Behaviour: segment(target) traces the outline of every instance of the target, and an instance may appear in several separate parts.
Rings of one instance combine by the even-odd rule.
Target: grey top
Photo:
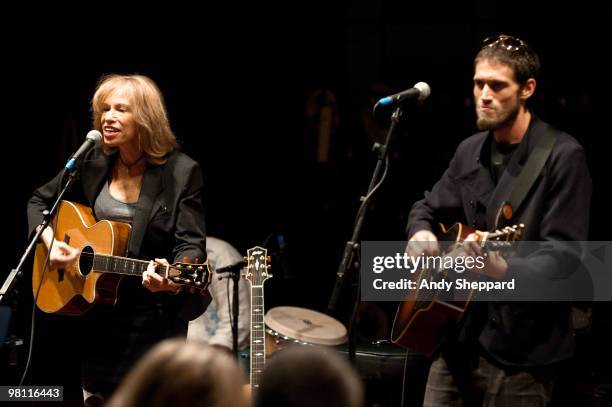
[[[135,214],[135,209],[136,203],[127,203],[117,200],[110,194],[109,187],[109,183],[105,182],[101,191],[95,201],[94,208],[95,214],[98,220],[104,219],[128,223],[131,224]]]

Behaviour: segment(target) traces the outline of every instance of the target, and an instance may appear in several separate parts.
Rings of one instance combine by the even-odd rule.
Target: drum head
[[[272,308],[266,313],[264,317],[265,324],[271,329],[283,335],[291,338],[318,345],[333,346],[342,344],[347,341],[347,331],[344,325],[335,319],[322,313],[308,309],[296,307],[283,306]]]

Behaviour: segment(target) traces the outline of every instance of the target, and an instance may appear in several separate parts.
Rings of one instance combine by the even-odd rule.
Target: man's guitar
[[[76,315],[82,314],[94,304],[116,304],[118,284],[124,275],[141,276],[148,266],[148,261],[121,257],[126,251],[131,225],[126,223],[109,221],[96,221],[90,208],[80,204],[68,201],[62,201],[57,212],[57,222],[53,222],[55,229],[55,238],[81,250],[78,259],[72,266],[64,269],[46,267],[48,250],[44,243],[38,243],[35,255],[32,282],[34,297],[38,294],[37,305],[43,312]],[[205,290],[210,281],[210,272],[207,262],[203,264],[175,263],[168,266],[158,265],[157,269],[158,273],[176,283]]]
[[[449,329],[454,328],[465,312],[472,296],[472,290],[468,293],[466,301],[448,301],[443,298],[442,292],[429,289],[424,293],[417,291],[416,296],[412,295],[410,299],[399,304],[391,334],[391,342],[409,348],[425,355],[430,356],[438,349],[441,339]],[[512,247],[510,243],[520,239],[524,225],[517,225],[493,232],[481,232],[483,237],[478,241],[482,248],[503,252]],[[441,225],[440,240],[449,240],[457,242],[443,256],[457,257],[463,255],[462,243],[468,235],[477,231],[459,223],[457,223],[448,229]],[[415,272],[415,278],[418,288],[422,280],[439,281],[449,276],[449,270],[441,269],[422,269]]]
[[[259,385],[259,380],[264,368],[266,356],[265,343],[264,304],[264,292],[263,285],[266,280],[272,276],[268,271],[269,267],[268,262],[267,249],[257,246],[247,251],[247,265],[243,277],[250,281],[251,285],[251,322],[250,345],[250,385],[251,397],[254,401]]]

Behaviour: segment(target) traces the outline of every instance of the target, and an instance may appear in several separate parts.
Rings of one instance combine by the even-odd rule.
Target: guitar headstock
[[[167,274],[167,278],[175,283],[199,289],[200,290],[207,288],[210,282],[211,274],[210,268],[207,260],[205,263],[198,263],[176,262],[169,266]]]
[[[521,239],[524,228],[524,224],[518,224],[520,225],[507,226],[500,230],[497,230],[494,232],[489,233],[488,238],[489,240],[502,241],[509,241],[507,242],[517,241]]]
[[[502,229],[487,233],[486,238],[486,243],[489,248],[495,250],[506,249],[511,247],[513,242],[521,240],[524,228],[525,228],[524,224],[518,224],[520,225],[507,226]]]
[[[268,263],[271,257],[267,255],[267,249],[257,246],[247,250],[246,262],[247,260],[247,265],[243,273],[243,277],[249,281],[253,287],[258,286],[262,286],[265,280],[273,276],[267,271],[271,267]]]

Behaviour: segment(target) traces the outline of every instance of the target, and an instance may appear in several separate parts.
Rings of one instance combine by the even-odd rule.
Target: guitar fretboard
[[[264,309],[263,286],[253,286],[251,290],[251,392],[256,393],[259,387],[259,379],[265,364],[265,338],[264,313]]]
[[[92,269],[97,272],[103,272],[136,276],[141,276],[148,266],[149,262],[146,261],[122,257],[99,254],[82,253],[80,262],[84,262],[87,269]],[[160,269],[158,266],[158,274]],[[161,270],[166,269],[162,267]]]

